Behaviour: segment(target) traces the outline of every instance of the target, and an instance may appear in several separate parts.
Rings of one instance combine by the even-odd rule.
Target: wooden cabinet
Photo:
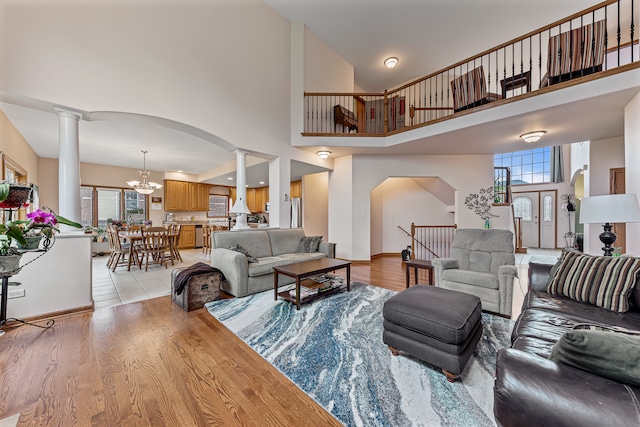
[[[293,198],[298,197],[298,198],[302,197],[302,182],[300,179],[299,181],[295,181],[291,182],[290,187],[290,197]]]
[[[189,208],[189,183],[184,181],[164,180],[164,211],[187,211]]]
[[[210,184],[195,183],[191,182],[189,184],[189,211],[209,211],[209,192]]]
[[[252,188],[247,188],[246,191],[246,202],[248,209],[252,212],[256,212],[256,189]]]
[[[265,210],[265,205],[269,200],[269,187],[262,187],[256,189],[255,207],[257,212],[264,212]]]
[[[180,235],[178,248],[182,249],[190,249],[195,248],[195,240],[196,229],[195,225],[181,225]]]
[[[164,180],[164,196],[165,200],[164,211],[209,211],[209,194],[210,184],[197,183],[182,181]]]

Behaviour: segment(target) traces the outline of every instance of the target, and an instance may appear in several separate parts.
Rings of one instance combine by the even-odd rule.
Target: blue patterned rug
[[[282,300],[274,301],[273,290],[247,297],[216,301],[205,305],[210,313],[346,426],[494,426],[493,407],[493,390],[496,354],[499,349],[509,345],[513,321],[482,313],[484,332],[481,340],[460,379],[454,383],[448,383],[440,370],[403,353],[395,358],[382,340],[382,304],[396,292],[354,282],[349,293],[345,291],[303,306],[297,311],[294,305]]]

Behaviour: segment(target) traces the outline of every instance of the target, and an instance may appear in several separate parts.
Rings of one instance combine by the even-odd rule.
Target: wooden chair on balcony
[[[605,45],[605,21],[602,20],[550,37],[548,45],[547,71],[541,80],[540,87],[546,87],[564,81],[602,71],[602,65],[604,61]]]
[[[451,85],[454,109],[454,112],[461,111],[491,102],[502,99],[502,96],[496,93],[491,93],[487,91],[487,86],[483,66],[480,66],[451,81]]]

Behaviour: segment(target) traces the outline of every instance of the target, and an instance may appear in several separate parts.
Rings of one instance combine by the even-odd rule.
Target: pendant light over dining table
[[[147,179],[152,173],[146,170],[146,153],[149,151],[143,150],[140,151],[143,153],[143,171],[138,171],[142,178],[142,182],[135,180],[127,181],[127,185],[139,193],[147,195],[152,193],[157,190],[161,189],[163,186],[160,184],[153,182],[148,182]]]

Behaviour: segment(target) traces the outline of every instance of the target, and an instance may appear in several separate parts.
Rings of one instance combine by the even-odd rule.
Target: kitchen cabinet
[[[290,187],[290,197],[293,198],[297,198],[295,197],[301,198],[302,196],[302,182],[300,179],[299,181],[295,181],[291,182]]]
[[[188,211],[209,211],[209,192],[210,184],[195,183],[191,182],[189,184],[189,206]]]
[[[256,189],[254,188],[247,188],[246,191],[246,202],[248,209],[252,212],[256,212]]]
[[[178,245],[179,249],[191,249],[195,248],[195,244],[196,226],[194,225],[182,225],[180,229],[180,236]]]
[[[255,189],[256,191],[256,198],[255,203],[256,211],[259,212],[264,212],[265,210],[265,205],[269,200],[269,187],[261,187]]]
[[[197,183],[182,181],[164,180],[164,197],[165,199],[164,210],[169,212],[174,211],[209,211],[209,194],[210,184]]]
[[[189,208],[189,183],[185,181],[164,180],[164,211],[187,211]]]

